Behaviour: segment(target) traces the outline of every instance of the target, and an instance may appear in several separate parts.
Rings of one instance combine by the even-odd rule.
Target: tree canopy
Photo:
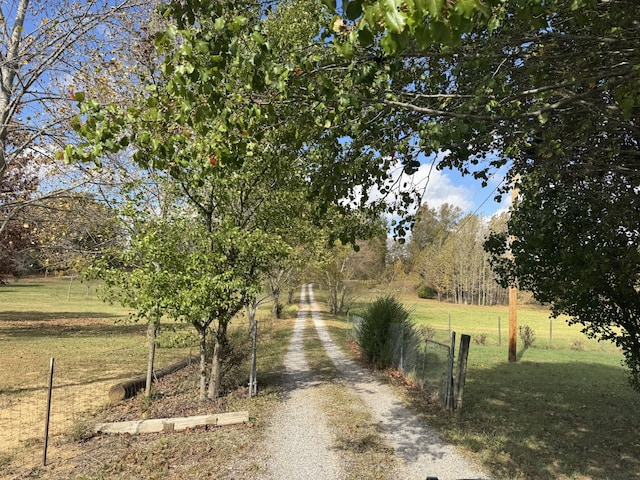
[[[640,181],[640,57],[640,4],[632,0],[521,1],[469,2],[348,2],[338,25],[355,46],[347,52],[356,59],[358,42],[391,53],[401,64],[385,84],[384,93],[371,100],[390,107],[412,127],[413,145],[427,154],[442,150],[445,154],[438,167],[452,167],[486,180],[505,166],[509,167],[498,195],[507,192],[516,178],[521,197],[512,210],[507,233],[493,236],[487,244],[504,283],[531,290],[540,301],[551,302],[554,314],[568,314],[574,322],[582,323],[587,335],[616,342],[623,350],[635,387],[639,388],[640,333],[638,326],[640,267],[638,260],[640,211],[637,207]],[[512,237],[509,259],[507,239]]]
[[[230,178],[256,159],[264,168],[258,175],[279,175],[277,168],[291,168],[309,206],[307,217],[322,221],[333,208],[342,215],[357,207],[368,212],[369,219],[389,210],[406,217],[417,204],[421,193],[401,176],[415,172],[424,156],[442,152],[438,168],[451,167],[485,180],[507,165],[508,169],[499,195],[506,192],[518,175],[522,200],[515,206],[507,235],[514,236],[514,262],[502,263],[505,283],[517,279],[543,300],[552,300],[557,313],[567,313],[587,326],[587,333],[613,339],[585,295],[577,295],[576,279],[588,279],[592,298],[613,299],[609,321],[624,328],[621,344],[632,371],[637,373],[638,338],[636,301],[630,307],[617,301],[638,288],[636,208],[638,189],[638,115],[640,104],[638,3],[633,0],[552,0],[362,1],[324,2],[330,25],[316,2],[282,2],[270,10],[260,2],[172,1],[162,9],[169,26],[155,36],[161,74],[144,82],[145,90],[128,106],[102,104],[83,95],[75,95],[82,113],[74,125],[85,141],[65,147],[65,158],[100,161],[107,153],[129,149],[140,167],[164,170],[177,181],[194,187],[190,199],[197,208],[208,201],[198,189],[215,178]],[[353,241],[367,222],[347,222],[338,236]],[[607,268],[624,258],[624,267],[614,282]],[[555,248],[549,237],[561,233],[568,239],[563,249]],[[224,199],[225,189],[216,189],[207,194]],[[288,159],[286,165],[270,163],[279,156]],[[302,12],[319,12],[315,22]],[[604,262],[593,262],[593,255],[600,255]],[[545,267],[566,264],[566,270]],[[396,233],[406,233],[401,223]],[[578,232],[592,232],[584,239]]]

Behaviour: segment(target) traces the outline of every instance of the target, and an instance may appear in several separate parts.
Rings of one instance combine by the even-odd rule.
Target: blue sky
[[[456,170],[448,170],[439,171],[432,169],[424,194],[424,202],[433,207],[437,207],[444,203],[448,203],[458,206],[466,213],[472,213],[489,217],[497,213],[508,210],[510,203],[510,195],[503,195],[501,203],[496,203],[494,199],[497,192],[497,188],[503,179],[503,174],[498,174],[492,178],[487,187],[482,187],[481,181],[474,179],[472,175],[463,176]]]
[[[503,181],[507,168],[505,167],[497,172],[490,178],[487,187],[482,187],[482,181],[474,179],[472,175],[462,176],[459,171],[450,169],[438,170],[434,166],[433,156],[421,159],[421,165],[418,171],[410,177],[410,183],[418,187],[423,195],[423,202],[433,208],[437,208],[445,203],[457,206],[465,213],[471,213],[488,217],[508,210],[511,202],[510,194],[503,195],[502,200],[499,204],[494,200],[498,188]]]

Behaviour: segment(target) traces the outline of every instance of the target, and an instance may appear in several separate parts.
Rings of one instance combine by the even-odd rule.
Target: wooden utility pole
[[[509,335],[508,358],[509,363],[517,361],[517,301],[518,289],[515,285],[509,287]],[[520,175],[516,175],[513,181],[512,198],[512,208],[516,202],[519,192],[517,184]],[[509,242],[513,242],[514,238],[512,235]]]
[[[508,359],[509,362],[517,362],[517,300],[518,288],[513,286],[509,288],[509,336]]]

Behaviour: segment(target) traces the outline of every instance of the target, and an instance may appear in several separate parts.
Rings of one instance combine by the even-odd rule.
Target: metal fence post
[[[48,390],[47,405],[46,409],[45,426],[44,437],[43,460],[43,466],[46,466],[47,458],[48,440],[49,432],[50,414],[51,408],[52,390],[54,370],[54,359],[55,358],[51,357],[50,362],[50,368]]]
[[[400,371],[404,372],[404,323],[401,323],[400,336],[400,363],[399,367]]]

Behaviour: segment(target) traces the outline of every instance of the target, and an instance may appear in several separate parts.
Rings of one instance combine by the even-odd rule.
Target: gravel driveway
[[[303,334],[306,317],[311,316],[328,355],[340,372],[344,383],[358,395],[370,409],[374,419],[379,422],[383,435],[400,460],[398,479],[424,479],[428,476],[437,476],[439,480],[484,479],[489,478],[479,468],[440,440],[435,432],[429,428],[400,401],[387,386],[375,380],[372,375],[347,358],[332,341],[321,319],[319,310],[314,300],[312,285],[302,287],[300,308],[290,346],[285,361],[286,374],[285,381],[289,388],[287,397],[275,414],[265,447],[268,451],[268,476],[263,478],[271,480],[325,480],[353,478],[358,476],[344,472],[340,458],[332,447],[331,434],[319,406],[320,402],[316,390],[317,385],[304,357]]]

